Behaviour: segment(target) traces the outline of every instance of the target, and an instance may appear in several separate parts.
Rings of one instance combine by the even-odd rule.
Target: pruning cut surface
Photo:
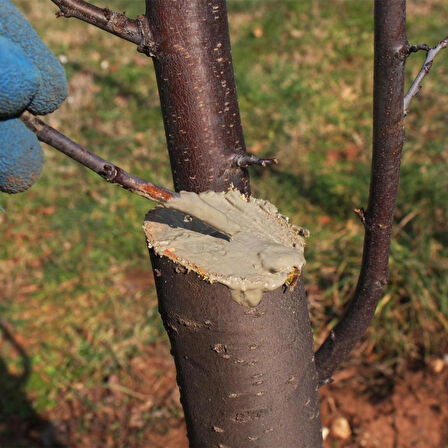
[[[189,192],[181,192],[180,198],[171,199],[165,204],[167,208],[158,208],[148,213],[144,226],[148,242],[159,256],[166,256],[211,282],[220,282],[231,289],[233,299],[246,306],[257,306],[261,299],[263,291],[273,290],[284,284],[290,284],[293,278],[299,274],[305,262],[304,253],[306,230],[290,224],[285,216],[279,214],[277,208],[268,201],[243,197],[236,189],[223,193],[207,192],[198,194]]]

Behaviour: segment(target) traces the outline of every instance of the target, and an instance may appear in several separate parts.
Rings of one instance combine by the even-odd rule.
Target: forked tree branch
[[[145,198],[155,201],[159,203],[163,203],[177,195],[177,193],[143,180],[128,173],[124,170],[110,162],[105,160],[81,146],[28,112],[24,112],[21,116],[21,119],[25,124],[37,137],[42,142],[46,143],[56,149],[98,174],[110,183],[118,184],[125,189]]]
[[[430,71],[435,57],[440,51],[448,46],[448,36],[441,41],[434,48],[430,48],[427,44],[415,45],[409,47],[409,52],[415,52],[419,50],[423,50],[427,52],[426,58],[420,70],[415,79],[411,85],[404,99],[404,116],[407,115],[410,102],[415,95],[420,91],[421,87],[421,83],[425,77]]]
[[[330,380],[333,373],[364,334],[370,323],[387,281],[389,252],[392,232],[393,215],[397,196],[401,153],[404,141],[403,117],[404,72],[405,56],[407,47],[406,30],[406,0],[375,0],[375,29],[373,137],[373,153],[370,189],[368,206],[366,211],[359,209],[355,211],[365,226],[365,234],[362,265],[356,290],[345,314],[315,354],[315,359],[320,385],[324,384]]]
[[[137,44],[139,51],[153,57],[155,45],[149,27],[147,19],[144,15],[140,15],[137,19],[130,19],[123,13],[116,12],[106,8],[101,8],[82,0],[50,0],[58,6],[60,10],[57,14],[58,17],[62,16],[67,18],[74,17],[93,25],[133,43]]]

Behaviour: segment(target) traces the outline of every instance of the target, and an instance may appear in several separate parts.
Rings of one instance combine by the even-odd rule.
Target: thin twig
[[[362,208],[357,208],[353,209],[354,213],[357,215],[364,227],[366,226],[366,222],[365,213],[364,209],[361,207]]]
[[[155,45],[152,38],[147,19],[144,15],[140,15],[137,19],[130,19],[123,13],[113,11],[108,8],[101,8],[82,0],[50,0],[58,6],[60,10],[57,14],[57,17],[65,17],[67,18],[74,17],[93,25],[124,39],[138,45],[138,51],[146,54],[149,56],[153,56]]]
[[[24,112],[20,118],[30,130],[36,135],[39,140],[51,146],[85,166],[101,176],[108,182],[117,184],[124,188],[138,195],[160,203],[164,203],[170,199],[178,195],[177,193],[143,180],[128,173],[124,170],[110,162],[105,160],[81,146],[28,112]]]
[[[248,154],[240,154],[235,156],[233,160],[234,164],[239,167],[243,168],[247,168],[254,165],[258,165],[264,167],[275,164],[278,164],[278,158],[258,158],[257,156]]]
[[[420,91],[421,87],[421,83],[426,75],[428,74],[432,66],[434,58],[440,51],[448,46],[448,36],[441,41],[433,48],[429,48],[426,44],[416,45],[409,47],[409,52],[414,52],[419,50],[423,50],[427,51],[427,55],[425,60],[418,74],[409,89],[404,99],[404,116],[407,115],[410,102],[415,95]]]

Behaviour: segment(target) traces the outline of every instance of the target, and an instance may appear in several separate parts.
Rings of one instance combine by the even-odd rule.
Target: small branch
[[[431,49],[426,43],[422,43],[424,44],[410,45],[407,50],[408,55],[412,53],[418,52],[418,51],[422,50],[427,52],[428,51]]]
[[[145,15],[139,15],[137,19],[137,23],[138,25],[141,37],[140,43],[138,45],[137,50],[142,53],[150,57],[154,57],[157,46],[153,38],[152,33],[150,29],[149,22]]]
[[[259,158],[255,155],[243,154],[239,154],[234,157],[233,161],[234,165],[235,165],[241,168],[247,168],[254,165],[258,165],[264,167],[276,164],[278,164],[278,158]]]
[[[364,227],[366,227],[366,223],[365,212],[363,208],[361,207],[362,208],[357,208],[353,209],[354,213],[357,215]]]
[[[37,138],[42,142],[46,143],[56,149],[103,177],[108,182],[117,184],[125,189],[145,198],[155,201],[159,203],[163,203],[177,195],[177,193],[143,180],[128,173],[124,170],[110,162],[105,160],[84,148],[28,112],[24,112],[20,118],[31,131],[36,134]]]
[[[144,53],[149,56],[154,56],[153,52],[155,47],[149,27],[147,19],[144,15],[140,15],[137,19],[130,19],[123,13],[113,11],[108,8],[101,8],[82,0],[51,0],[61,10],[55,15],[67,18],[74,17],[93,25],[124,39],[138,45],[138,51]]]
[[[428,74],[432,66],[434,58],[440,51],[448,46],[448,36],[441,41],[434,48],[430,48],[427,44],[414,45],[409,47],[409,52],[415,52],[419,50],[423,50],[427,51],[427,55],[425,60],[419,72],[405,96],[404,101],[404,116],[407,115],[410,102],[415,95],[420,91],[421,87],[421,83],[426,75]]]

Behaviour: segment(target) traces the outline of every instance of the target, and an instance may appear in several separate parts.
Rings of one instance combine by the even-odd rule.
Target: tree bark
[[[177,377],[191,447],[283,447],[321,447],[321,429],[317,388],[317,378],[312,347],[312,335],[302,279],[294,291],[276,291],[265,293],[259,307],[247,308],[232,301],[228,287],[220,284],[211,285],[192,273],[178,274],[178,266],[166,258],[151,254],[159,300],[159,308],[166,329],[169,335],[177,370]]]
[[[233,163],[234,157],[246,152],[240,117],[233,71],[226,7],[224,0],[200,1],[147,0],[147,19],[156,44],[154,62],[175,189],[199,192],[208,190],[223,191],[233,185],[244,193],[250,193],[248,171]]]
[[[317,377],[314,365],[312,336],[302,279],[294,292],[281,289],[265,294],[257,308],[247,308],[234,302],[227,287],[220,284],[211,284],[192,273],[186,273],[172,262],[150,251],[159,301],[159,309],[170,338],[191,447],[306,447],[313,448],[321,446],[321,427],[318,404]],[[245,153],[245,149],[233,71],[225,1],[147,0],[147,18],[155,43],[154,60],[175,189],[199,192],[208,190],[225,191],[232,185],[245,194],[250,194],[248,171],[235,163],[235,158]]]
[[[346,357],[368,328],[387,282],[389,253],[392,233],[393,218],[398,190],[401,156],[404,140],[403,110],[404,86],[404,70],[408,49],[406,34],[406,0],[375,0],[374,60],[373,148],[371,177],[368,206],[365,212],[361,209],[358,213],[364,223],[365,235],[361,270],[354,296],[344,316],[327,338],[316,353],[316,364],[318,371],[320,384],[326,384],[335,370]]]

